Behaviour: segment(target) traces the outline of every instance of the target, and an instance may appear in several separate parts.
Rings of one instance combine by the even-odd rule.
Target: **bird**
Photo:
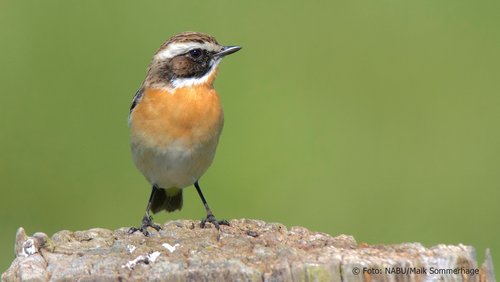
[[[153,56],[143,83],[132,99],[129,114],[130,142],[133,163],[151,185],[151,191],[140,227],[130,227],[129,233],[140,231],[146,236],[150,235],[149,226],[157,231],[162,228],[154,222],[150,212],[157,213],[164,210],[170,212],[181,209],[183,204],[183,189],[194,184],[206,211],[206,216],[201,221],[200,225],[203,229],[207,223],[213,224],[216,229],[220,231],[220,225],[229,225],[227,220],[217,220],[209,207],[199,184],[199,180],[213,162],[224,122],[224,116],[220,98],[213,85],[217,75],[220,62],[224,57],[240,50],[241,46],[226,46],[219,44],[213,36],[199,32],[183,32],[173,36],[164,42]]]

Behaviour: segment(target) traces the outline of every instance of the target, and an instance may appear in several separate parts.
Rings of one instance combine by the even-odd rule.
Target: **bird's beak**
[[[225,56],[236,52],[240,50],[243,47],[237,46],[224,46],[221,51],[215,54],[215,57],[221,58]]]

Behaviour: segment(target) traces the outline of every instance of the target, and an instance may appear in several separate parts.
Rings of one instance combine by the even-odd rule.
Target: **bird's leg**
[[[146,211],[141,224],[140,228],[135,227],[131,227],[128,232],[131,234],[137,231],[141,231],[145,236],[149,236],[149,232],[147,230],[148,227],[151,227],[158,231],[162,228],[161,227],[153,222],[153,218],[150,214],[150,207],[153,199],[155,195],[158,191],[159,190],[157,186],[153,185],[152,189],[146,209]]]
[[[201,225],[200,223],[201,229],[205,227],[206,222],[209,222],[213,224],[216,228],[216,229],[220,230],[220,225],[225,225],[229,226],[229,222],[226,220],[220,220],[218,221],[213,214],[207,203],[207,202],[204,197],[200,187],[198,183],[198,181],[197,180],[194,184],[199,195],[205,207],[207,214],[207,216],[201,220]]]

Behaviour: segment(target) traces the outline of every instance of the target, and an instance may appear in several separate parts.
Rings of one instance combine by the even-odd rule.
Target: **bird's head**
[[[238,46],[224,46],[219,44],[214,37],[203,33],[195,32],[185,32],[176,35],[164,42],[153,58],[148,70],[148,74],[144,83],[146,87],[157,88],[168,88],[173,89],[203,84],[211,85],[216,75],[218,65],[223,57],[236,52],[242,48]]]

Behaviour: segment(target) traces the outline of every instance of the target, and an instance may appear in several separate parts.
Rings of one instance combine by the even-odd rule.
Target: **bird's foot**
[[[154,223],[153,220],[152,216],[145,214],[142,220],[142,224],[140,227],[140,228],[135,227],[131,227],[128,232],[130,234],[131,234],[137,231],[141,231],[145,236],[149,236],[150,234],[147,229],[149,227],[151,227],[157,231],[161,230],[161,229],[160,225]]]
[[[201,221],[200,227],[203,228],[205,228],[206,223],[209,222],[213,224],[217,230],[220,230],[220,225],[224,225],[228,226],[230,225],[228,221],[226,220],[217,220],[213,214],[211,213],[207,214],[207,217],[203,218]]]

